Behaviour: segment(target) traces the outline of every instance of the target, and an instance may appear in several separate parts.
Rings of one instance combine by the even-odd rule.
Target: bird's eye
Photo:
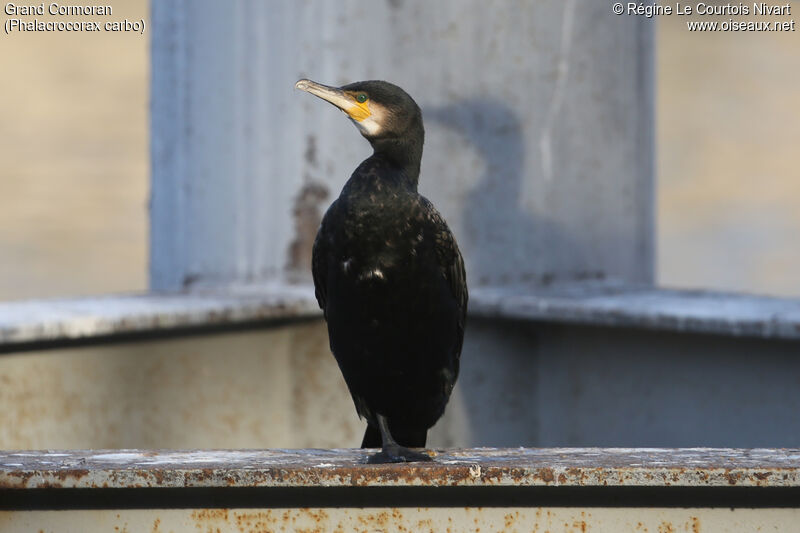
[[[361,93],[356,96],[356,100],[358,103],[362,103],[366,102],[367,98],[367,95],[363,93]]]

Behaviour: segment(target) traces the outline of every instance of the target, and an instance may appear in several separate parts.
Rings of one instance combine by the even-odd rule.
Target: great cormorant
[[[312,266],[316,297],[327,321],[330,345],[353,398],[358,414],[368,421],[362,448],[383,447],[381,452],[368,458],[370,462],[430,461],[430,456],[407,448],[425,446],[427,431],[442,416],[458,374],[468,297],[463,259],[451,231],[431,202],[417,192],[424,136],[421,109],[403,89],[383,81],[362,81],[336,88],[302,79],[294,86],[328,101],[344,112],[371,144],[375,152],[357,167],[323,218],[313,247]]]

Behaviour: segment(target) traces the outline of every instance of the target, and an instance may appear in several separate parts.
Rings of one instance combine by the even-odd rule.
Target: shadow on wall
[[[463,101],[446,106],[425,108],[424,115],[427,120],[455,131],[472,144],[485,162],[485,173],[468,195],[463,208],[464,234],[458,236],[469,265],[468,272],[471,283],[482,286],[491,286],[525,284],[545,285],[566,279],[598,278],[599,274],[575,274],[551,265],[575,264],[574,258],[583,251],[559,223],[526,210],[523,205],[523,187],[526,176],[526,144],[522,124],[514,111],[503,103],[482,98]]]
[[[502,447],[537,446],[543,438],[540,421],[541,392],[540,381],[540,362],[536,332],[522,323],[482,319],[471,317],[468,321],[461,361],[461,372],[452,397],[443,418],[431,432],[430,445],[456,447]]]
[[[427,107],[423,114],[428,123],[439,124],[462,135],[475,149],[484,162],[484,173],[467,195],[463,208],[463,234],[457,235],[469,268],[470,284],[495,286],[524,283],[545,284],[555,281],[555,275],[545,271],[539,258],[531,254],[526,242],[544,242],[556,238],[567,254],[574,245],[557,224],[525,210],[521,200],[526,161],[524,131],[516,114],[504,104],[488,99],[473,99],[441,107]],[[534,335],[524,335],[521,343],[517,325],[470,319],[466,332],[460,377],[444,419],[431,433],[432,445],[485,446],[508,446],[535,445],[539,442],[538,425],[537,355]],[[519,384],[510,390],[504,387],[514,382]],[[504,384],[503,391],[495,389],[499,383]]]

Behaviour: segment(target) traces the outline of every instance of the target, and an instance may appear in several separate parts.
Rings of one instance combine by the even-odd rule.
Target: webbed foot
[[[386,446],[378,453],[368,457],[367,462],[369,464],[399,463],[404,462],[416,462],[433,461],[430,456],[421,452],[417,452],[399,445]]]

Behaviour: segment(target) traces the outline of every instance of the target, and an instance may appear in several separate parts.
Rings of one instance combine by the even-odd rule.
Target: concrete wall
[[[793,447],[800,443],[800,361],[797,343],[754,339],[608,328],[539,325],[528,323],[472,319],[467,332],[460,379],[444,418],[432,431],[429,446],[640,446]],[[254,331],[0,356],[0,449],[358,447],[365,424],[358,419],[335,361],[328,351],[325,325],[319,320]]]
[[[0,356],[0,449],[85,448],[186,448],[341,447],[358,445],[360,426],[334,359],[327,351],[327,334],[320,323],[315,322],[253,332],[225,334],[27,353]]]
[[[539,446],[688,447],[795,447],[800,441],[800,342],[614,328],[471,320],[468,332],[459,387],[465,410],[470,413],[467,435],[471,445],[500,446],[532,445]]]
[[[617,17],[605,3],[552,0],[491,3],[475,0],[454,2],[394,1],[365,3],[352,1],[313,3],[176,1],[152,3],[152,151],[151,288],[160,289],[270,280],[307,280],[310,250],[320,217],[357,164],[369,154],[369,146],[346,119],[330,106],[292,88],[301,76],[336,85],[363,79],[387,79],[405,88],[422,106],[427,130],[420,189],[441,209],[460,242],[471,284],[491,285],[605,278],[651,283],[654,273],[652,23],[639,17]]]

